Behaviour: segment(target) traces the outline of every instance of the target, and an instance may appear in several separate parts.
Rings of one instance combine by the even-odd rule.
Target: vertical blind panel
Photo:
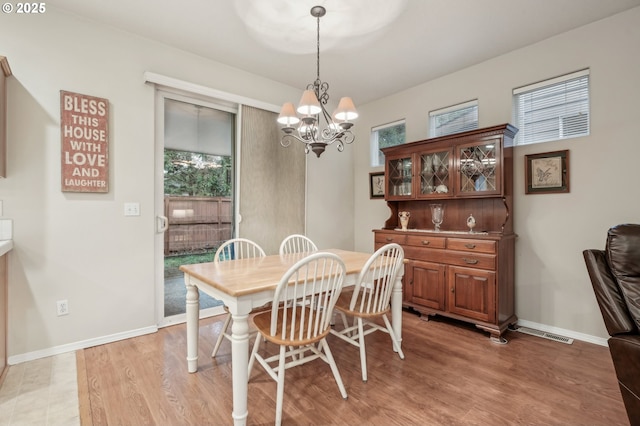
[[[296,143],[284,149],[279,142],[281,133],[277,124],[277,113],[242,105],[241,124],[240,205],[242,220],[239,225],[239,236],[255,241],[269,254],[277,254],[281,239],[293,233],[305,233],[305,223],[306,158],[302,144]]]
[[[518,139],[518,144],[528,144],[579,136],[589,135],[589,75],[580,77],[537,89],[516,94],[516,108],[517,124],[519,128]]]

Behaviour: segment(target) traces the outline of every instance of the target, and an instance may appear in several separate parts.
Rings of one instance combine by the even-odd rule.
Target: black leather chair
[[[608,332],[610,336],[608,342],[619,385],[631,426],[640,425],[640,251],[640,224],[622,224],[611,228],[608,232],[605,250],[590,249],[582,251],[596,297]]]

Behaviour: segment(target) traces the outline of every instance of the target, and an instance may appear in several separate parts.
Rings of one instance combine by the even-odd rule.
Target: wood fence
[[[196,252],[204,250],[216,248],[223,242],[231,238],[232,232],[232,220],[233,214],[231,198],[225,197],[200,197],[178,196],[165,196],[164,203],[164,209],[169,225],[164,237],[164,251],[165,255]]]

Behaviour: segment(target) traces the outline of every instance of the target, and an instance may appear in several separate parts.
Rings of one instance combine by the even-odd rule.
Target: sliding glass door
[[[180,265],[213,261],[214,252],[220,244],[233,236],[235,228],[234,218],[235,170],[234,151],[236,110],[228,106],[159,91],[157,99],[158,104],[157,121],[158,140],[156,150],[157,159],[156,190],[156,203],[158,240],[156,246],[156,280],[163,296],[158,305],[165,325],[184,321],[186,290],[182,274],[178,269]],[[222,303],[202,293],[200,299],[201,310],[207,310],[206,314],[213,315],[222,312]]]

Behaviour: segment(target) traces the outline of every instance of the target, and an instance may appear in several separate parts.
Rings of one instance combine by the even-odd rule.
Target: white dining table
[[[198,368],[199,290],[212,297],[222,301],[232,315],[231,340],[232,362],[232,380],[233,402],[232,417],[235,425],[245,425],[248,417],[248,395],[249,315],[253,309],[263,306],[272,301],[275,289],[285,272],[299,260],[310,253],[294,253],[253,258],[233,260],[216,263],[212,262],[180,266],[187,290],[186,301],[187,347],[187,365],[189,373],[195,373]],[[336,249],[323,250],[336,254],[344,261],[346,268],[345,287],[354,285],[358,275],[372,254]],[[400,267],[400,272],[395,284],[391,302],[392,318],[392,326],[401,343],[402,337],[402,277],[405,269]]]

